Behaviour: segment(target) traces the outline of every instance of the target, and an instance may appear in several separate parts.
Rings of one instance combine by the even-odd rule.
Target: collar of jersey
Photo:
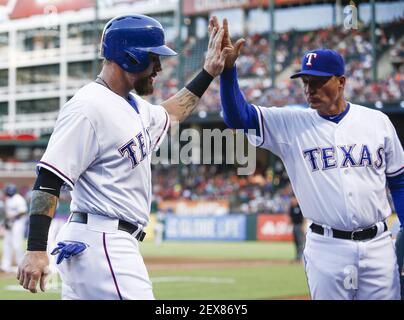
[[[139,114],[139,112],[136,102],[131,94],[129,94],[127,99],[126,99],[128,102],[137,113]]]
[[[139,114],[140,114],[135,100],[132,95],[130,92],[126,100],[135,111]],[[124,98],[121,96],[120,96],[110,89],[100,83],[95,81],[96,84],[100,85],[114,94],[120,97],[120,98]]]
[[[321,118],[328,120],[337,124],[343,119],[348,112],[350,108],[350,104],[348,103],[347,102],[347,106],[344,111],[337,115],[327,116],[320,115]]]

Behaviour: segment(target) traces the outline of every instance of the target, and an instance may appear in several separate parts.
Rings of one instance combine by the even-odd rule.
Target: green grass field
[[[280,260],[289,260],[293,258],[294,254],[294,248],[292,242],[259,242],[255,241],[237,242],[211,242],[207,241],[203,242],[182,242],[178,241],[163,242],[160,246],[156,246],[152,241],[141,243],[140,249],[144,257],[149,257],[153,256],[158,257],[167,257],[171,256],[182,257],[214,258],[239,259],[257,259]]]
[[[165,242],[158,247],[152,242],[146,242],[141,244],[141,250],[146,262],[153,285],[156,299],[180,300],[185,299],[233,299],[237,300],[252,299],[291,299],[307,295],[308,291],[303,265],[289,263],[293,259],[294,249],[292,243],[248,242]],[[10,299],[14,300],[31,299],[60,299],[60,281],[56,275],[50,279],[48,291],[44,293],[32,294],[20,288],[14,275],[0,275],[0,300]],[[198,263],[193,268],[181,266],[174,267],[167,262],[167,269],[164,262],[174,258],[183,261],[195,261],[202,262],[200,268]],[[204,260],[224,262],[226,264],[216,267],[207,267],[203,265]],[[159,269],[152,264],[159,260]],[[254,263],[259,260],[260,264]]]

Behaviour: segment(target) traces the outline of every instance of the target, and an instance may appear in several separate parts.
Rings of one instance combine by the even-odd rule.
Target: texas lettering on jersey
[[[376,152],[372,153],[368,145],[364,144],[360,146],[355,145],[338,145],[337,148],[333,146],[311,148],[302,151],[303,155],[310,167],[312,171],[325,170],[336,168],[359,167],[374,167],[378,169],[384,164],[384,147],[382,146],[377,148]],[[338,157],[339,153],[343,157]]]
[[[122,157],[127,157],[131,160],[132,168],[133,169],[142,161],[144,160],[149,152],[147,146],[151,146],[151,138],[148,130],[146,127],[145,131],[148,139],[148,143],[146,143],[145,138],[143,132],[139,132],[135,137],[131,139],[118,149],[118,150]]]

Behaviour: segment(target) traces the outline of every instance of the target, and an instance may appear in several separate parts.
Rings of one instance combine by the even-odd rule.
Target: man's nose
[[[306,92],[310,94],[311,94],[315,93],[316,89],[316,88],[313,84],[309,83],[306,86]]]

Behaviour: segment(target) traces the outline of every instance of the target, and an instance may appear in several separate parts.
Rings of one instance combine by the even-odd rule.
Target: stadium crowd
[[[304,32],[291,31],[280,34],[276,41],[275,64],[275,71],[278,76],[275,85],[271,84],[269,62],[270,48],[267,34],[256,34],[248,36],[237,66],[240,79],[240,86],[249,101],[255,104],[265,106],[306,105],[301,82],[289,80],[288,75],[300,67],[300,58],[305,51],[319,47],[329,47],[338,50],[343,56],[346,61],[346,74],[348,81],[346,89],[346,95],[349,100],[355,103],[375,103],[380,100],[385,103],[398,102],[404,100],[404,38],[400,36],[404,30],[404,19],[385,25],[379,25],[376,30],[377,54],[378,58],[386,61],[390,66],[391,72],[379,75],[379,81],[372,81],[372,69],[373,63],[369,27],[361,27],[357,30],[334,27]],[[162,101],[174,93],[178,84],[175,78],[178,61],[176,57],[163,60],[163,68],[165,72],[160,74],[156,86],[156,93],[152,100],[155,104]],[[216,112],[220,110],[219,82],[217,78],[202,98],[197,111]],[[203,40],[196,40],[187,41],[184,52],[185,57],[192,55],[192,51],[201,48],[196,43]]]
[[[237,168],[232,166],[220,165],[205,165],[171,166],[166,167],[160,166],[155,166],[153,172],[153,196],[156,203],[166,200],[205,200],[209,201],[220,200],[228,200],[230,212],[233,213],[239,212],[248,214],[259,213],[283,213],[287,212],[292,192],[286,172],[279,161],[274,168],[269,167],[261,172],[257,171],[255,174],[248,176],[237,175]]]

